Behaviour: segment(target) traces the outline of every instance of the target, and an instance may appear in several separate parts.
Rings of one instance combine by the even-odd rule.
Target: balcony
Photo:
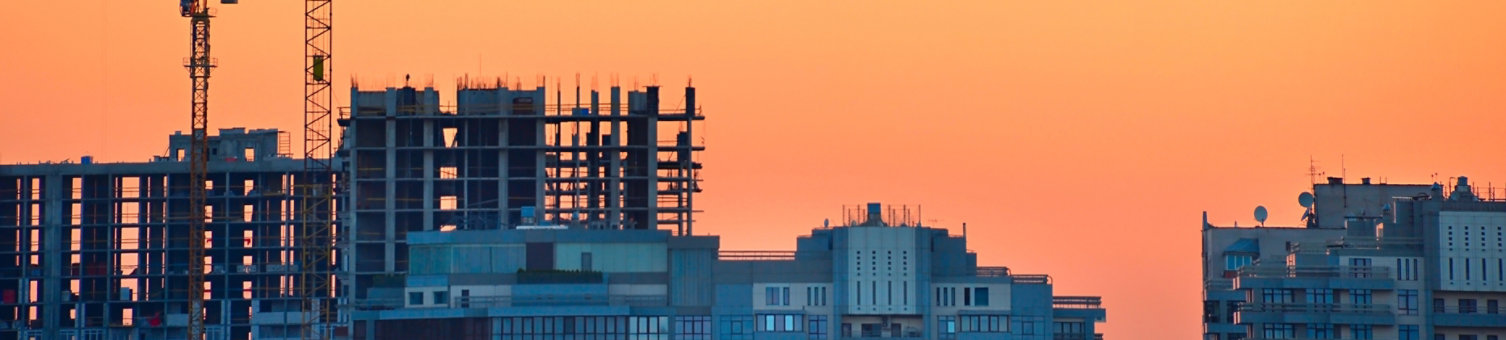
[[[1358,266],[1294,267],[1290,266],[1246,266],[1239,270],[1237,276],[1241,278],[1341,278],[1366,279],[1391,279],[1390,267]]]
[[[1079,318],[1093,322],[1102,322],[1106,321],[1106,311],[1103,307],[1101,297],[1095,296],[1053,296],[1053,314],[1060,317]]]
[[[1480,306],[1459,306],[1455,305],[1441,306],[1434,305],[1432,319],[1436,327],[1497,327],[1501,325],[1506,325],[1506,310],[1487,310]]]
[[[460,297],[452,298],[447,307],[454,308],[478,308],[501,307],[538,306],[603,306],[659,307],[667,305],[667,296],[659,295],[614,295],[541,295],[519,296],[488,296]]]
[[[1323,323],[1346,324],[1389,324],[1395,322],[1395,315],[1391,305],[1383,304],[1328,304],[1306,303],[1247,303],[1240,306],[1236,314],[1235,323],[1245,324],[1256,323]]]
[[[1327,288],[1389,290],[1394,289],[1395,282],[1392,278],[1391,267],[1357,266],[1294,267],[1288,266],[1246,266],[1238,271],[1234,282],[1233,289],[1274,288]]]

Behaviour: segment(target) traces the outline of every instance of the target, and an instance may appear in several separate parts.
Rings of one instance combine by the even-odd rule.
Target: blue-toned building
[[[1506,335],[1506,315],[1499,304],[1506,299],[1506,250],[1502,228],[1506,228],[1506,201],[1482,198],[1474,193],[1466,178],[1461,177],[1452,186],[1371,184],[1368,178],[1357,184],[1347,184],[1337,177],[1324,184],[1315,185],[1305,228],[1215,227],[1203,221],[1205,287],[1205,339],[1375,339],[1498,340]]]
[[[879,205],[871,204],[866,221],[817,230],[798,238],[796,251],[720,251],[718,236],[674,235],[666,230],[604,230],[567,226],[529,227],[495,230],[465,230],[410,233],[411,264],[401,286],[369,294],[389,297],[385,306],[378,304],[351,312],[354,339],[407,339],[421,337],[458,339],[1099,339],[1094,326],[1106,319],[1099,297],[1053,295],[1050,276],[1013,274],[1006,267],[979,267],[974,253],[967,250],[965,237],[949,234],[947,230],[904,223],[886,223],[877,213]]]

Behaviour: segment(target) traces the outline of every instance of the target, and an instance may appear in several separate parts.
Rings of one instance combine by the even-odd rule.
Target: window
[[[1359,305],[1368,305],[1372,304],[1372,291],[1368,289],[1355,289],[1350,291],[1351,299],[1352,304]]]
[[[959,317],[961,320],[961,332],[966,333],[1001,333],[1009,331],[1009,320],[1007,315],[964,315]]]
[[[1221,321],[1219,317],[1219,310],[1220,302],[1216,300],[1206,300],[1204,306],[1204,323],[1220,323]]]
[[[1400,313],[1404,315],[1414,315],[1418,314],[1418,291],[1409,289],[1398,290],[1398,308]]]
[[[1398,340],[1419,340],[1419,333],[1417,325],[1398,325]]]
[[[434,291],[433,294],[433,298],[434,304],[447,305],[449,302],[448,291]]]
[[[975,295],[974,306],[989,306],[989,288],[985,287],[979,287],[974,290]]]
[[[963,300],[964,306],[972,306],[972,288],[968,287],[965,287],[963,293]]]
[[[724,339],[747,340],[751,339],[754,328],[754,320],[752,315],[721,315],[718,322],[722,325],[717,330],[719,339]]]
[[[1314,339],[1329,339],[1333,338],[1334,332],[1332,324],[1307,324],[1307,337]]]
[[[1477,307],[1475,299],[1459,299],[1458,304],[1458,312],[1462,314],[1473,314],[1477,312]]]
[[[1020,334],[1025,335],[1033,335],[1037,333],[1034,326],[1034,321],[1030,320],[1020,320]]]
[[[1350,326],[1350,330],[1351,334],[1350,338],[1357,340],[1369,340],[1373,339],[1373,330],[1372,325],[1364,324],[1355,324]]]
[[[773,306],[787,306],[790,304],[789,297],[789,287],[777,287],[771,286],[766,288],[765,295],[766,305]]]
[[[1268,339],[1290,339],[1295,338],[1295,325],[1291,324],[1265,324],[1263,328],[1263,338]]]
[[[1351,277],[1360,278],[1367,278],[1371,277],[1371,273],[1372,259],[1368,258],[1351,258],[1351,259],[1352,273]]]
[[[828,330],[827,332],[828,320],[826,315],[808,315],[808,326],[807,328],[810,340],[824,340],[828,338]]]
[[[676,316],[674,330],[676,339],[697,340],[709,340],[711,332],[711,316]],[[589,334],[589,332],[576,332],[583,333]]]
[[[1445,313],[1445,300],[1441,298],[1435,298],[1433,301],[1433,312],[1438,313]]]
[[[1224,313],[1225,319],[1229,323],[1234,323],[1234,316],[1235,314],[1243,303],[1243,301],[1233,300],[1226,303],[1227,308]]]
[[[1054,322],[1055,334],[1062,335],[1075,335],[1070,338],[1080,338],[1084,331],[1083,322]],[[1215,332],[1212,336],[1217,337]]]
[[[762,314],[758,316],[760,325],[758,331],[763,332],[798,332],[803,331],[802,326],[805,316],[794,314]]]
[[[1486,313],[1491,314],[1499,314],[1500,310],[1498,300],[1492,299],[1486,301]]]
[[[1234,271],[1252,263],[1252,256],[1247,254],[1229,254],[1225,255],[1226,265],[1226,270]]]
[[[957,329],[957,322],[955,316],[937,316],[938,323],[937,327],[938,333],[942,339],[953,339],[956,337]]]
[[[1267,288],[1262,290],[1262,303],[1292,303],[1296,302],[1294,297],[1293,290],[1287,289],[1277,289]]]
[[[1333,304],[1333,289],[1312,288],[1314,289],[1308,289],[1306,293],[1306,302],[1312,304]]]
[[[409,292],[409,305],[423,305],[423,292]]]

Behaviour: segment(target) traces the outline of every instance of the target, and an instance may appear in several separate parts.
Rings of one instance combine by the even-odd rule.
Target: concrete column
[[[41,292],[43,296],[43,313],[42,317],[44,329],[43,339],[55,339],[60,337],[58,331],[61,326],[62,286],[64,282],[61,277],[64,271],[65,256],[64,251],[69,246],[62,240],[68,219],[63,216],[64,199],[71,196],[64,185],[62,176],[55,174],[45,176],[43,183],[43,217],[41,223],[43,230],[42,260],[44,268]]]
[[[433,143],[435,128],[433,119],[425,119],[422,126],[423,132],[423,155],[422,160],[423,182],[423,230],[428,231],[438,230],[434,218],[434,211],[438,208],[435,204],[434,187],[434,151],[429,148],[437,147]],[[411,167],[411,164],[404,164],[405,167]]]
[[[395,223],[396,196],[395,181],[397,165],[396,160],[396,121],[390,119],[385,121],[384,176],[384,221],[384,246],[383,269],[388,272],[395,272],[395,259],[396,243],[395,232],[396,228]],[[395,98],[391,91],[389,91],[389,98]],[[393,105],[388,105],[389,110],[394,109]]]
[[[500,155],[498,159],[498,192],[500,196],[497,199],[497,206],[500,224],[499,228],[505,229],[514,222],[510,220],[510,198],[511,192],[508,180],[510,176],[509,169],[509,159],[511,147],[508,146],[508,130],[509,126],[507,118],[497,119],[500,144],[498,148]],[[508,113],[501,113],[504,115],[510,114]]]
[[[609,165],[607,170],[608,184],[607,206],[610,210],[608,220],[609,227],[618,228],[621,224],[622,207],[621,196],[621,178],[622,170],[621,157],[622,135],[620,111],[620,87],[613,86],[610,90],[611,124],[611,141],[609,151]]]

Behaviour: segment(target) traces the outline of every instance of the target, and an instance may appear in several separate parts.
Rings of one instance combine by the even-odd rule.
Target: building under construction
[[[354,303],[362,305],[398,302],[401,280],[391,279],[409,271],[408,233],[428,231],[509,229],[560,225],[591,229],[668,229],[684,235],[692,232],[693,194],[699,191],[695,155],[704,148],[692,134],[695,123],[705,118],[697,112],[695,88],[685,87],[682,104],[669,107],[660,104],[660,87],[652,86],[626,92],[612,86],[604,99],[598,91],[574,92],[575,104],[564,104],[563,93],[556,90],[554,104],[548,104],[549,93],[543,86],[525,90],[462,83],[452,107],[440,104],[440,94],[431,87],[420,89],[406,87],[375,90],[352,89],[349,114],[340,121],[346,130],[340,152],[350,185],[342,216],[350,220],[345,236]]]
[[[205,331],[208,339],[299,338],[307,315],[301,313],[301,252],[335,242],[331,266],[339,268],[334,291],[344,306],[383,308],[397,300],[408,265],[408,232],[518,228],[563,224],[594,229],[670,229],[682,234],[691,233],[693,194],[698,191],[694,155],[703,148],[691,134],[695,122],[705,118],[695,112],[695,88],[686,88],[680,106],[661,107],[658,86],[625,91],[613,86],[605,98],[594,90],[578,104],[565,104],[558,90],[552,105],[543,86],[529,90],[462,85],[452,105],[442,105],[434,88],[352,89],[350,106],[342,111],[343,140],[333,162],[336,175],[308,172],[304,160],[289,157],[289,138],[275,130],[222,129],[210,142],[206,233]],[[189,134],[172,134],[167,152],[145,163],[93,163],[87,157],[73,162],[0,166],[0,282],[0,339],[182,339],[188,330]],[[343,180],[335,211],[300,212],[305,202],[299,191],[333,177]],[[301,218],[336,215],[336,242],[306,237]],[[337,321],[328,332],[338,339],[346,334],[345,325]]]
[[[0,339],[184,339],[187,321],[189,170],[185,149],[190,147],[188,134],[172,134],[166,154],[142,163],[93,163],[87,156],[75,162],[0,166],[0,284]],[[299,198],[290,193],[313,178],[331,177],[305,174],[303,161],[288,157],[289,139],[275,130],[248,130],[222,129],[219,136],[211,137],[205,231],[207,272],[204,292],[206,333],[212,339],[297,338],[301,320],[296,317],[301,298],[293,296],[299,276],[295,262],[299,250],[309,246],[300,235],[298,216]]]

